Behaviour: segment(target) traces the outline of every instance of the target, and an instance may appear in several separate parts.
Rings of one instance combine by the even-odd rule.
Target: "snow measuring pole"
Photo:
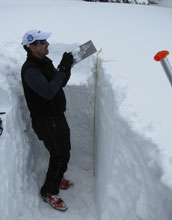
[[[96,150],[95,147],[96,149],[96,135],[95,137],[96,129],[96,113],[97,97],[97,91],[98,83],[99,67],[99,54],[101,53],[102,49],[102,48],[97,52],[96,65],[95,80],[95,85],[94,100],[94,109],[93,124],[93,173],[94,177],[96,173],[95,156]]]
[[[156,61],[160,61],[164,70],[171,85],[172,87],[172,68],[167,58],[167,57],[169,54],[169,52],[167,51],[162,51],[158,52],[154,57],[155,62]]]

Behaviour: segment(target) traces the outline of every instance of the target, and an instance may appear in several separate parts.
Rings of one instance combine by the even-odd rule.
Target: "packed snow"
[[[2,220],[47,220],[51,219],[88,220],[171,220],[172,216],[172,138],[171,134],[172,128],[171,114],[172,110],[172,89],[160,63],[154,61],[153,57],[159,50],[168,50],[171,54],[167,57],[172,63],[172,31],[171,27],[172,15],[172,4],[170,0],[158,1],[160,5],[144,5],[91,2],[87,2],[79,0],[39,0],[35,1],[17,0],[0,0],[0,16],[1,24],[0,47],[0,112],[7,112],[0,116],[3,121],[4,132],[0,138],[0,151],[1,155],[0,166],[0,211]],[[60,194],[70,208],[64,213],[58,212],[42,201],[39,191],[44,180],[48,164],[49,156],[42,143],[38,140],[31,127],[29,112],[26,106],[21,82],[20,69],[27,56],[21,45],[22,35],[28,30],[37,28],[47,32],[53,32],[49,40],[49,56],[57,67],[63,53],[71,51],[91,39],[99,53],[91,56],[77,64],[73,67],[71,78],[65,90],[67,101],[67,107],[66,116],[71,129],[71,139],[72,145],[71,158],[66,176],[74,182],[74,186],[67,191],[61,191]]]

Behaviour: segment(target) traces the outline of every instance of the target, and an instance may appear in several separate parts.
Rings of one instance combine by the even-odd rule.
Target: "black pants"
[[[64,173],[67,169],[67,165],[69,161],[70,157],[70,151],[71,147],[70,142],[70,130],[65,118],[64,114],[61,114],[61,115],[53,117],[43,117],[37,118],[32,119],[32,124],[33,128],[39,139],[43,141],[45,146],[48,150],[50,154],[49,166],[48,169],[46,177],[45,182],[41,189],[41,194],[45,196],[48,192],[49,193],[54,195],[59,193],[59,187]]]

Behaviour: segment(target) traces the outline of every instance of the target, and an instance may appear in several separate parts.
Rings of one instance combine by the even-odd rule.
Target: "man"
[[[64,179],[63,175],[67,168],[70,156],[70,131],[64,115],[66,108],[66,101],[63,88],[67,83],[70,77],[71,69],[73,62],[73,57],[71,53],[64,53],[61,61],[57,69],[53,65],[51,60],[47,57],[49,44],[47,40],[50,37],[51,33],[45,33],[38,30],[31,30],[24,34],[22,43],[24,48],[27,52],[27,58],[22,67],[21,74],[25,97],[32,121],[32,126],[39,139],[43,141],[45,146],[50,154],[49,165],[45,181],[41,189],[41,195],[44,201],[49,203],[55,209],[63,211],[67,210],[67,207],[64,201],[59,197],[59,188],[67,189],[73,184],[69,181]]]

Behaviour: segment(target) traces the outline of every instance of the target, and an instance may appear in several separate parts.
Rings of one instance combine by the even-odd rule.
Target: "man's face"
[[[49,44],[47,40],[39,40],[41,41],[36,41],[36,43],[34,44],[29,45],[29,47],[32,52],[32,54],[40,59],[43,59],[49,52],[48,48]]]

